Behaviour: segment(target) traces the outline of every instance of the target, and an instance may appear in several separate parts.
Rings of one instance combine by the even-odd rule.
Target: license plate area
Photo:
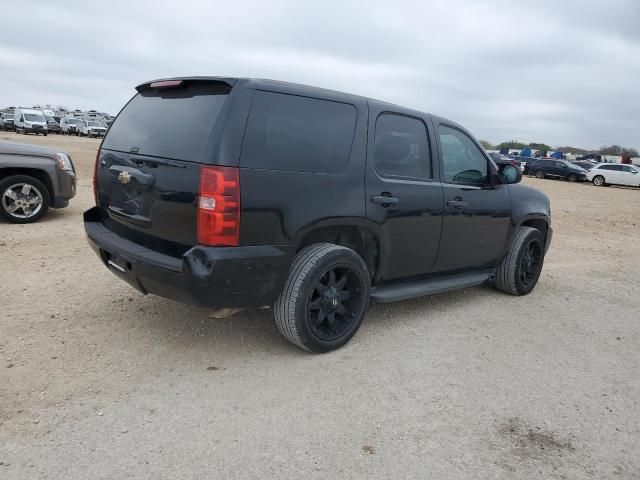
[[[133,270],[133,266],[131,262],[115,254],[113,254],[104,250],[101,250],[101,256],[104,262],[110,269],[114,269],[119,272],[125,274]]]

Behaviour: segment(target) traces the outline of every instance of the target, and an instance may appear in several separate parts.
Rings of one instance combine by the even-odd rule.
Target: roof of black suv
[[[346,101],[356,103],[367,102],[371,105],[375,105],[383,109],[388,108],[394,111],[417,115],[422,115],[427,114],[440,121],[460,128],[466,131],[467,130],[456,122],[418,110],[379,100],[354,94],[328,89],[289,82],[267,79],[244,77],[193,76],[188,77],[175,77],[159,79],[148,81],[141,84],[136,87],[137,92],[143,90],[155,82],[176,81],[176,80],[225,84],[231,87],[239,83],[245,83],[246,86],[258,89],[275,89],[288,92],[294,94],[313,97],[332,97],[336,100]]]

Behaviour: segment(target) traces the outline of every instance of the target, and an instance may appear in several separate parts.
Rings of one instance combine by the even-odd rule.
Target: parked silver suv
[[[49,208],[65,208],[76,193],[76,176],[74,166],[67,153],[42,147],[4,141],[0,141],[0,216],[13,223],[32,223],[41,218]]]

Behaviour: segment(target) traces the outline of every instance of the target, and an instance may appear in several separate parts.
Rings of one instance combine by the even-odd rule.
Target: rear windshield
[[[142,155],[163,157],[202,163],[206,147],[215,122],[229,91],[228,87],[196,84],[177,89],[157,90],[146,90],[139,93],[127,104],[110,127],[102,148],[126,152],[133,151]]]

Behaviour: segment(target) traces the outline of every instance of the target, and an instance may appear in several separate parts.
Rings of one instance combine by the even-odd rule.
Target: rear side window
[[[427,136],[426,126],[421,120],[396,114],[387,113],[379,116],[376,122],[374,153],[374,163],[376,171],[382,176],[424,179],[431,178],[431,166],[429,146]]]
[[[354,105],[318,99],[256,90],[254,97],[246,129],[240,163],[242,167],[289,171],[321,173],[338,173],[345,170],[349,157],[353,140],[357,113]]]
[[[114,150],[202,163],[206,147],[215,123],[230,88],[214,85],[193,84],[180,88],[161,90],[145,90],[137,94],[120,113],[108,132],[102,147]]]

